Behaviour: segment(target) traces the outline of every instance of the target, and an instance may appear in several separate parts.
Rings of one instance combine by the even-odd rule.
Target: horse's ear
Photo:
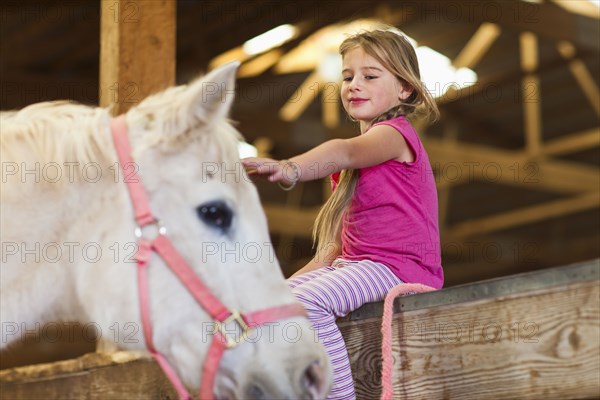
[[[185,106],[188,110],[189,116],[204,122],[217,121],[227,116],[233,102],[236,71],[240,64],[236,61],[224,65],[215,69],[202,78],[197,80],[189,85],[185,91],[186,102]]]
[[[239,62],[231,62],[216,69],[187,85],[170,88],[144,100],[129,112],[140,112],[145,119],[145,129],[162,132],[157,138],[191,137],[185,133],[206,131],[198,128],[206,127],[223,121],[227,116],[233,103],[234,95],[235,77]]]

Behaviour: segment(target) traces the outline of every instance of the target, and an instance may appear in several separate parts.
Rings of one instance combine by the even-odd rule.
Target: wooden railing
[[[393,323],[394,399],[583,399],[600,397],[600,263],[596,260],[587,263],[539,271],[449,288],[435,292],[404,297],[396,300]],[[380,330],[382,303],[367,304],[338,323],[345,339],[351,359],[358,399],[380,399],[381,344]]]
[[[436,292],[403,297],[396,300],[393,323],[394,387],[394,399],[575,399],[598,398],[600,391],[600,262],[595,260],[587,263],[539,271],[449,288]],[[111,355],[91,354],[72,360],[16,368],[0,371],[0,399],[176,399],[176,394],[154,361],[143,355],[119,352]],[[381,302],[366,305],[338,322],[349,351],[359,399],[380,399],[381,343],[380,329],[382,310]]]

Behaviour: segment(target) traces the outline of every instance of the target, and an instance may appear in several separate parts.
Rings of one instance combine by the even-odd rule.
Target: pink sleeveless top
[[[391,126],[403,135],[416,160],[410,163],[391,160],[378,165],[359,170],[359,178],[349,211],[344,218],[342,232],[342,258],[354,261],[366,259],[384,264],[390,268],[396,276],[407,283],[420,283],[436,288],[441,288],[443,284],[438,219],[437,193],[432,169],[426,152],[415,130],[403,116],[394,119],[377,123]],[[332,175],[333,188],[335,189],[339,175]]]

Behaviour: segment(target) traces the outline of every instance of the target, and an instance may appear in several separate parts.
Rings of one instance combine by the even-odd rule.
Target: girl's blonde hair
[[[348,37],[340,45],[339,52],[343,58],[349,50],[359,47],[367,54],[375,59],[398,79],[404,85],[408,85],[413,88],[413,93],[404,101],[375,118],[370,125],[401,116],[410,117],[420,110],[435,121],[439,116],[439,111],[435,101],[421,80],[418,62],[415,50],[409,41],[401,34],[392,27],[383,27],[375,30],[362,32]],[[318,252],[326,249],[332,245],[340,245],[342,222],[347,209],[348,209],[358,181],[358,170],[344,170],[340,175],[339,182],[336,189],[321,209],[316,219],[313,229],[313,240]]]

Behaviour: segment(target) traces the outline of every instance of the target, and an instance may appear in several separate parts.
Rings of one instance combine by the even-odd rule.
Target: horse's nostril
[[[319,361],[314,361],[306,368],[302,377],[302,387],[307,391],[310,396],[309,399],[322,399],[326,397],[329,388],[326,383],[326,374],[325,370]]]
[[[318,379],[318,374],[316,370],[318,368],[316,365],[317,362],[313,362],[305,371],[304,378],[304,383],[306,387],[314,386],[317,385]]]

